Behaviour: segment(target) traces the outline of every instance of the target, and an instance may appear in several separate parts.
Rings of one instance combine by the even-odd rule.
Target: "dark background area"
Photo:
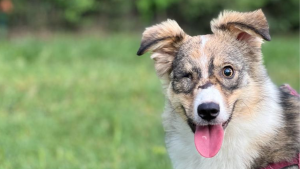
[[[18,0],[13,0],[14,9],[10,14],[9,26],[13,29],[21,29],[40,30],[44,29],[51,30],[78,30],[83,28],[100,27],[103,29],[113,31],[130,31],[138,29],[151,24],[159,22],[167,18],[174,19],[185,29],[189,32],[210,32],[209,24],[210,20],[218,15],[220,11],[227,9],[241,11],[250,11],[262,8],[268,19],[271,29],[271,33],[279,33],[281,34],[295,32],[299,30],[299,0],[221,0],[28,0],[24,1]]]

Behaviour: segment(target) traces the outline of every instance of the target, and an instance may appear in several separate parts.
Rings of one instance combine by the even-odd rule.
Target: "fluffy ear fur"
[[[211,22],[211,28],[213,32],[213,33],[217,34],[224,31],[229,32],[234,36],[235,36],[237,40],[248,42],[251,46],[252,45],[260,47],[263,39],[268,41],[272,40],[271,39],[269,32],[269,27],[266,18],[261,9],[251,12],[245,12],[245,13],[230,11],[225,11],[219,15],[218,19],[213,19]]]
[[[155,67],[158,75],[161,77],[170,71],[175,54],[180,46],[188,36],[179,26],[176,21],[172,20],[168,20],[166,21],[148,28],[147,27],[142,36],[142,40],[141,45],[136,55],[142,55],[148,51],[154,52],[151,57],[155,62]]]

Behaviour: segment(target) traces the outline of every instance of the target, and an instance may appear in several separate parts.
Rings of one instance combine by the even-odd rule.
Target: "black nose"
[[[199,105],[197,109],[198,113],[199,116],[203,119],[209,121],[214,119],[218,116],[220,109],[218,104],[211,102],[207,103],[203,103]]]

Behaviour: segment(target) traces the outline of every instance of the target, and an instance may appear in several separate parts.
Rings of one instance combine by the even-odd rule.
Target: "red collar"
[[[300,167],[300,153],[291,161],[286,161],[275,163],[270,164],[267,166],[260,169],[282,169],[282,168],[294,165],[298,165],[299,169]]]

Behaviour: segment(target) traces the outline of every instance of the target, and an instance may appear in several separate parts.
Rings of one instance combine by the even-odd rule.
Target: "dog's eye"
[[[192,79],[192,74],[191,73],[187,73],[182,76],[184,78]]]
[[[233,68],[229,66],[225,66],[227,67],[224,67],[222,72],[224,77],[225,77],[229,78],[233,76],[234,72]]]

